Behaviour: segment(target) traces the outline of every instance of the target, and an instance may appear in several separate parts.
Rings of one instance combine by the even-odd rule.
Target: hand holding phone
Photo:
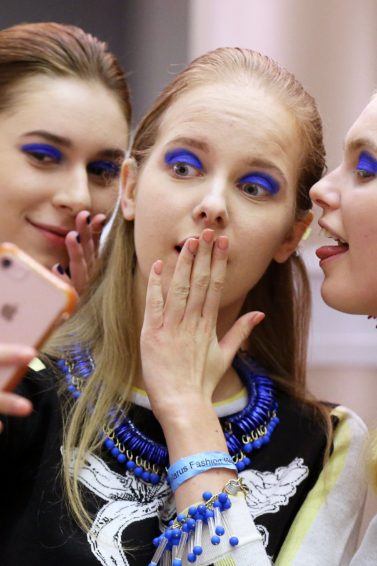
[[[72,312],[76,304],[77,296],[72,287],[56,277],[49,271],[13,244],[5,243],[0,245],[0,412],[12,414],[27,414],[31,409],[30,403],[15,395],[8,392],[15,388],[27,369],[27,364],[35,354],[38,349],[60,322],[66,319]]]

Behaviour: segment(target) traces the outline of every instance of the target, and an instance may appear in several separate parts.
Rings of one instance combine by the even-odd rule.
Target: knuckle
[[[224,286],[224,279],[222,278],[215,278],[211,283],[211,287],[213,291],[217,292],[221,292]]]
[[[209,273],[204,273],[199,275],[194,279],[194,283],[196,287],[201,288],[207,288],[209,284],[210,278],[210,277]]]
[[[159,311],[162,310],[163,306],[163,301],[161,298],[157,297],[152,297],[150,300],[150,305],[151,309],[155,311]]]
[[[185,298],[189,295],[190,289],[189,285],[175,284],[172,287],[172,291],[173,295],[179,298]]]

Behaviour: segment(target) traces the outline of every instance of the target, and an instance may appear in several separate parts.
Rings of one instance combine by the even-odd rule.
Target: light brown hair
[[[96,368],[81,397],[67,417],[64,460],[66,486],[70,505],[80,524],[87,528],[90,522],[80,495],[78,475],[87,451],[95,450],[99,447],[98,433],[112,406],[120,404],[126,406],[132,384],[140,365],[139,336],[133,302],[133,272],[135,264],[135,251],[132,222],[126,222],[119,209],[105,245],[96,277],[83,300],[80,310],[50,346],[49,353],[61,356],[61,349],[69,349],[78,341],[91,347],[96,363]],[[221,48],[202,56],[195,60],[166,87],[141,122],[136,132],[130,154],[141,168],[156,140],[164,113],[181,94],[204,84],[235,84],[242,88],[246,81],[276,97],[277,101],[289,110],[296,123],[301,139],[301,160],[298,178],[296,206],[292,218],[302,218],[312,206],[308,194],[310,188],[321,176],[325,163],[321,121],[314,101],[292,74],[267,57],[247,49]],[[305,389],[305,370],[310,294],[304,264],[298,256],[293,256],[282,265],[273,261],[260,281],[249,293],[242,311],[260,310],[266,313],[266,319],[253,333],[249,351],[270,373],[284,390],[304,403],[311,404],[319,416],[318,422],[327,421],[327,416],[319,404],[308,401]],[[70,473],[70,454],[74,447],[78,447],[72,475]],[[94,407],[90,414],[87,406]]]
[[[131,109],[129,89],[124,73],[114,55],[108,50],[107,45],[78,27],[56,23],[44,22],[43,23],[23,24],[0,30],[0,112],[6,111],[12,106],[15,90],[23,80],[39,75],[45,75],[53,77],[71,77],[81,79],[85,81],[98,81],[115,95],[119,102],[128,125],[131,119]]]

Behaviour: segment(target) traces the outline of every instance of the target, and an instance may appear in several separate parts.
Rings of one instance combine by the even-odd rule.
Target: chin
[[[328,306],[334,309],[347,314],[359,315],[374,316],[377,311],[377,306],[373,300],[374,305],[364,298],[366,297],[359,296],[353,292],[351,294],[347,294],[338,290],[337,293],[334,289],[330,289],[324,284],[321,290],[321,294],[324,301]]]

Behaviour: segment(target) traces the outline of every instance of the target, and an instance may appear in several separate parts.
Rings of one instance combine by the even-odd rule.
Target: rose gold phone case
[[[76,305],[77,297],[71,286],[62,281],[13,244],[5,243],[0,245],[0,344],[20,344],[39,348],[56,326],[60,320],[68,318]],[[25,368],[4,367],[0,367],[0,389],[5,390],[10,390],[14,388],[25,372]]]

